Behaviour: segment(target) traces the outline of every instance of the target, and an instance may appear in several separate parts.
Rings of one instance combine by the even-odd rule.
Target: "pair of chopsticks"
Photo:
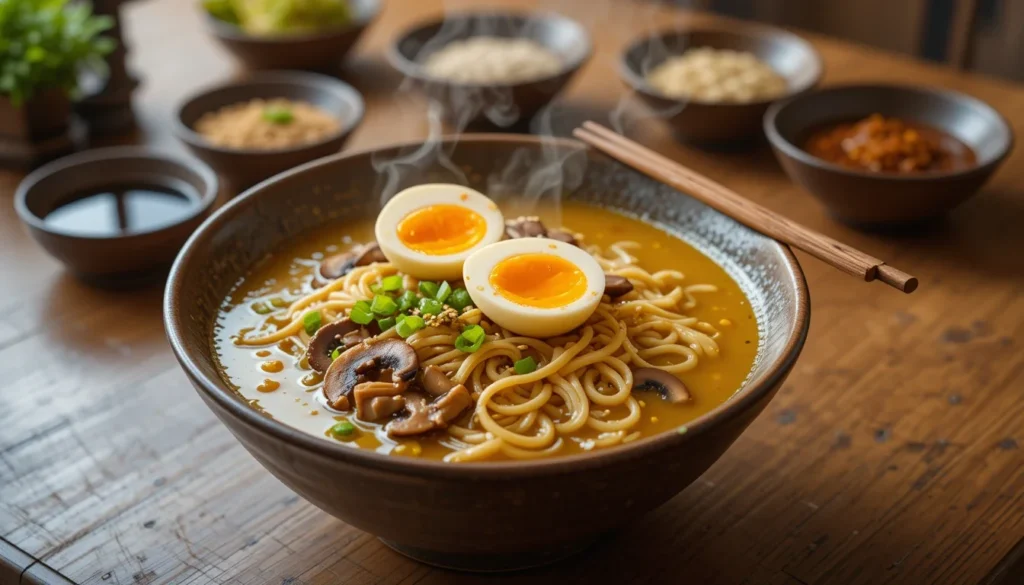
[[[597,123],[587,121],[573,132],[574,136],[592,147],[625,164],[663,183],[673,187],[749,227],[774,239],[799,249],[840,270],[868,281],[878,280],[908,294],[917,289],[918,279],[886,264],[881,260],[814,231],[755,203],[702,175],[679,164]]]

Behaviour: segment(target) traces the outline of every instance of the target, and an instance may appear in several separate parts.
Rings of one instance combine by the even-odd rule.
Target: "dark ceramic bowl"
[[[344,26],[327,30],[270,36],[258,36],[247,33],[237,26],[206,15],[208,28],[219,43],[249,69],[260,70],[278,69],[332,71],[339,67],[343,58],[347,54],[380,11],[380,0],[348,0],[353,16],[352,22]]]
[[[32,236],[46,251],[65,265],[70,272],[91,283],[106,286],[127,286],[144,283],[164,274],[188,237],[211,212],[218,193],[218,181],[213,171],[200,161],[167,155],[139,147],[115,147],[93,150],[68,156],[43,166],[25,178],[15,192],[15,209]],[[130,185],[143,185],[172,190],[195,198],[186,214],[175,222],[152,230],[115,236],[89,236],[50,225],[43,219],[55,209],[84,195]]]
[[[525,124],[560,92],[591,55],[591,44],[589,36],[583,26],[572,20],[556,14],[526,14],[490,12],[447,13],[443,19],[419,25],[398,37],[388,52],[389,61],[396,69],[423,89],[429,97],[441,104],[447,117],[463,126],[468,124],[507,128]],[[421,65],[428,56],[452,42],[477,36],[490,36],[531,39],[558,56],[563,64],[556,74],[529,81],[505,84],[476,84],[455,82],[430,76]]]
[[[701,145],[716,146],[728,145],[761,137],[762,117],[771,103],[810,90],[818,83],[823,73],[822,61],[810,43],[795,35],[780,29],[752,24],[734,24],[725,29],[706,26],[685,27],[661,33],[636,41],[625,50],[620,61],[620,74],[625,83],[638,93],[656,114],[667,121],[681,140]],[[775,100],[764,100],[747,103],[714,103],[668,97],[652,87],[646,80],[647,74],[669,58],[680,55],[690,49],[705,47],[751,52],[787,80],[788,93]]]
[[[228,181],[230,187],[237,192],[278,173],[314,159],[337,153],[351,133],[361,122],[364,111],[364,103],[360,94],[348,84],[334,78],[314,73],[296,72],[267,72],[253,75],[245,80],[229,82],[203,90],[189,98],[178,109],[174,127],[175,132],[194,154],[208,163]],[[335,133],[319,141],[281,149],[236,149],[213,145],[194,130],[195,123],[205,114],[229,105],[256,99],[283,98],[311,103],[337,117],[342,124]]]
[[[343,521],[375,535],[405,554],[433,564],[481,571],[520,568],[549,562],[582,547],[600,535],[660,505],[689,485],[714,463],[766,405],[787,376],[803,346],[809,323],[808,293],[801,269],[790,250],[680,193],[569,140],[542,140],[528,135],[471,135],[441,141],[441,150],[452,155],[447,166],[422,167],[424,172],[393,187],[429,181],[452,182],[451,168],[464,170],[471,186],[495,194],[500,183],[510,193],[522,193],[521,186],[508,184],[507,177],[521,177],[522,162],[552,156],[582,172],[582,185],[564,190],[564,197],[640,215],[687,240],[727,268],[748,296],[761,329],[757,359],[749,379],[731,400],[677,431],[645,438],[626,445],[568,457],[530,461],[456,464],[389,456],[353,448],[293,429],[252,409],[222,377],[210,342],[220,305],[239,278],[279,246],[320,225],[340,219],[372,220],[379,211],[381,181],[372,162],[397,159],[416,144],[331,157],[296,169],[245,193],[206,222],[181,252],[165,292],[165,323],[174,352],[201,397],[258,461],[297,493]]]
[[[777,158],[790,178],[821,201],[834,217],[849,224],[866,227],[895,225],[931,219],[940,216],[976,193],[1012,150],[1013,134],[1005,119],[993,108],[974,98],[951,91],[927,88],[882,85],[832,87],[797,97],[771,107],[764,119],[764,128]],[[977,156],[977,166],[962,171],[925,173],[910,175],[882,174],[846,168],[816,157],[803,150],[802,146],[810,133],[832,123],[853,121],[873,114],[879,113],[932,127],[953,136],[971,148]]]

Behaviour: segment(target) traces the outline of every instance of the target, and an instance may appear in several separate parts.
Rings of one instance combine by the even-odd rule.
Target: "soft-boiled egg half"
[[[484,195],[467,187],[453,184],[425,184],[403,190],[388,202],[378,216],[375,227],[376,240],[385,256],[398,270],[420,279],[441,280],[456,280],[461,276],[464,261],[473,252],[502,239],[505,227],[503,215],[494,202]]]
[[[543,338],[564,334],[583,324],[592,314],[601,300],[605,286],[605,276],[598,262],[587,252],[568,243],[546,238],[523,238],[503,241],[477,250],[467,258],[463,267],[463,282],[474,303],[486,317],[503,328],[524,335]]]

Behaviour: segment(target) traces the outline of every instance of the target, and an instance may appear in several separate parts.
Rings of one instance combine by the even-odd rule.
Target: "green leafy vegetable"
[[[303,323],[306,333],[313,336],[322,324],[322,317],[320,311],[309,311],[303,317]]]
[[[407,338],[417,331],[425,327],[425,322],[420,316],[410,315],[399,320],[396,326],[396,331],[400,337]]]
[[[392,292],[400,290],[403,288],[403,278],[399,275],[391,275],[382,279],[381,284],[384,291],[388,292]]]
[[[437,291],[434,296],[434,298],[443,304],[452,292],[452,288],[447,281],[443,281],[439,286]]]
[[[378,294],[373,299],[371,305],[371,309],[374,314],[381,316],[389,316],[394,314],[398,310],[398,306],[392,298],[386,295]]]
[[[87,68],[102,70],[106,67],[101,57],[113,50],[116,44],[112,38],[100,35],[114,25],[111,18],[92,14],[90,3],[65,0],[0,0],[0,95],[8,97],[16,107],[41,92],[53,89],[73,95],[77,92],[79,72]]]
[[[447,300],[448,305],[460,311],[473,304],[472,300],[467,290],[463,288],[459,288],[454,290]]]
[[[530,373],[536,370],[537,364],[534,358],[530,356],[528,356],[515,362],[514,367],[516,374],[521,375]]]
[[[468,353],[476,352],[483,344],[486,338],[486,334],[482,327],[478,325],[470,325],[464,329],[460,335],[456,338],[455,347],[461,351]]]

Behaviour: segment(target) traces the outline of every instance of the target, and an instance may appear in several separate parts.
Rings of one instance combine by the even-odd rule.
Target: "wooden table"
[[[789,183],[766,149],[737,153],[707,153],[682,146],[632,102],[617,107],[623,93],[613,65],[621,46],[639,32],[688,17],[641,4],[581,1],[559,6],[592,29],[598,52],[560,102],[560,133],[585,117],[605,121],[615,111],[632,136],[773,209],[919,275],[921,290],[908,297],[881,285],[860,283],[803,256],[814,303],[809,343],[785,387],[764,414],[705,476],[665,506],[606,538],[586,553],[545,569],[487,579],[496,582],[825,584],[1022,583],[1024,569],[1024,149],[1018,149],[981,195],[962,206],[947,221],[917,233],[887,237],[858,233],[828,219],[809,197]],[[64,273],[19,227],[9,202],[20,175],[5,171],[0,180],[0,387],[0,582],[126,583],[469,583],[478,578],[418,565],[301,500],[260,467],[202,405],[171,356],[160,319],[161,289],[109,293],[85,287]],[[167,127],[175,103],[193,88],[234,74],[229,58],[206,37],[191,1],[152,0],[127,6],[126,34],[133,47],[133,64],[144,80],[136,102],[146,141],[177,149]],[[392,0],[347,67],[346,77],[367,96],[367,117],[349,147],[363,148],[425,135],[424,104],[416,95],[394,94],[401,80],[384,64],[383,49],[400,28],[440,11],[441,0]],[[1024,137],[1024,90],[1019,86],[959,73],[828,39],[812,38],[827,64],[826,83],[879,80],[944,86],[977,96],[998,108]]]

